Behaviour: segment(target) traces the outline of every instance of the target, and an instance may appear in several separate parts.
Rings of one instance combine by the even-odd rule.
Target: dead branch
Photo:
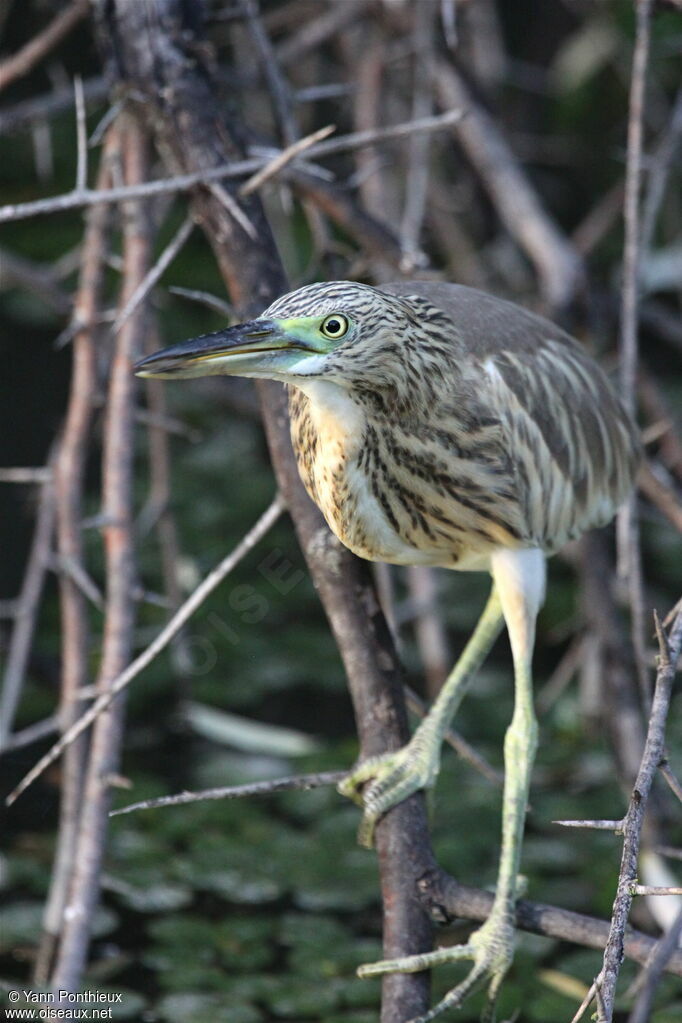
[[[59,44],[62,40],[88,12],[89,4],[88,0],[72,0],[71,4],[57,15],[45,28],[14,55],[0,62],[0,91],[7,87],[10,83],[30,72],[34,66]]]
[[[651,0],[636,0],[636,31],[630,89],[626,170],[625,174],[623,279],[621,293],[621,319],[619,345],[619,367],[620,391],[625,407],[634,416],[636,409],[636,381],[638,358],[638,311],[640,280],[640,191],[641,187],[644,108],[650,37]],[[639,528],[634,494],[622,508],[617,518],[618,573],[627,583],[631,614],[631,634],[641,698],[645,709],[650,701],[650,683],[646,665],[644,633],[645,615]]]
[[[348,675],[360,728],[363,756],[403,744],[407,736],[407,723],[397,678],[397,663],[388,632],[370,581],[369,568],[352,557],[329,533],[301,485],[288,436],[285,396],[276,384],[260,385],[266,431],[278,483],[291,513],[313,578],[324,604]],[[144,99],[143,109],[156,134],[160,149],[174,172],[192,172],[241,158],[239,143],[243,131],[217,105],[209,67],[197,75],[197,54],[202,51],[192,27],[183,21],[182,6],[175,0],[164,0],[140,11],[137,5],[110,2],[101,5],[106,46],[114,38],[105,19],[116,16],[118,49],[115,64]],[[430,941],[430,926],[421,909],[410,896],[416,874],[430,862],[423,799],[417,794],[389,812],[376,830],[385,909],[384,925],[385,953],[392,956],[426,949]],[[257,242],[250,238],[212,195],[198,189],[193,198],[194,209],[211,243],[239,314],[248,317],[257,313],[287,288],[273,239],[259,203],[251,196],[242,206],[251,223],[257,226]],[[384,980],[384,1019],[396,1020],[425,1011],[429,979],[422,975],[393,975]],[[188,61],[184,47],[190,46],[193,58]],[[173,88],[163,88],[163,81],[172,82]]]
[[[331,771],[286,777],[236,786],[213,788],[197,792],[183,792],[178,794],[142,801],[119,808],[110,812],[110,817],[126,814],[134,811],[161,808],[208,800],[231,799],[273,794],[282,791],[307,791],[318,787],[337,786],[347,775],[347,771]]]
[[[38,122],[43,122],[71,107],[74,102],[73,89],[70,85],[58,88],[50,92],[18,102],[11,106],[5,107],[0,113],[0,135],[17,132]],[[86,106],[97,104],[108,95],[108,86],[103,77],[97,76],[84,81],[83,86]]]
[[[129,661],[132,647],[135,606],[132,596],[136,575],[133,535],[133,499],[132,476],[134,446],[132,442],[136,383],[131,370],[136,357],[141,353],[145,326],[144,310],[140,307],[120,330],[113,354],[104,432],[102,506],[108,521],[103,530],[107,584],[102,652],[96,687],[101,694],[110,694],[112,683]],[[93,913],[99,899],[101,863],[105,846],[110,795],[109,777],[117,770],[121,740],[124,704],[120,700],[94,725],[83,789],[83,802],[74,850],[74,867],[51,985],[57,990],[78,991],[87,956]],[[148,270],[152,246],[147,209],[138,200],[123,209],[123,273],[121,303],[124,307]],[[148,141],[140,125],[130,115],[122,115],[120,126],[124,181],[134,184],[146,180],[149,167]]]
[[[38,614],[45,576],[49,566],[54,528],[55,499],[52,475],[54,458],[52,458],[46,469],[47,474],[41,483],[33,538],[21,589],[13,616],[14,621],[2,683],[2,691],[0,695],[0,751],[8,745],[24,681]]]
[[[650,1020],[654,996],[656,992],[660,978],[671,958],[679,947],[682,934],[682,908],[667,932],[657,943],[648,957],[643,970],[634,985],[639,992],[627,1023],[646,1023]]]
[[[408,273],[428,262],[420,247],[422,227],[425,216],[429,177],[429,158],[430,141],[428,135],[415,135],[410,139],[403,215],[400,229],[401,247],[403,251],[403,271]],[[433,103],[432,83],[434,64],[434,40],[437,9],[433,3],[414,4],[412,12],[414,23],[413,31],[414,49],[412,66],[413,84],[412,116],[416,119],[431,115]]]
[[[548,905],[521,899],[516,903],[516,926],[524,931],[571,942],[600,951],[605,947],[609,933],[609,922]],[[481,922],[488,918],[494,897],[492,893],[460,884],[443,871],[437,870],[422,877],[418,885],[421,899],[435,920],[446,925],[458,917]],[[628,927],[624,942],[624,955],[643,965],[657,944],[656,939]],[[682,976],[682,951],[676,951],[665,967],[672,974]]]
[[[71,388],[64,429],[55,464],[55,488],[57,523],[57,555],[64,562],[85,570],[82,531],[84,478],[97,390],[97,357],[94,334],[101,303],[108,241],[109,208],[98,204],[88,211],[79,281],[73,313],[77,329],[74,334]],[[49,975],[53,954],[61,927],[73,866],[76,831],[81,805],[85,744],[81,743],[69,750],[63,765],[57,842],[49,891],[43,918],[43,931],[35,965],[34,977],[37,983],[45,983]],[[60,726],[64,732],[77,717],[81,703],[79,694],[88,683],[89,633],[88,610],[85,597],[72,575],[59,575],[61,634]],[[118,158],[119,134],[113,130],[105,142],[96,187],[102,191],[112,184],[112,163]]]
[[[196,171],[190,174],[180,174],[134,186],[122,186],[109,189],[104,195],[96,189],[76,189],[58,196],[21,203],[4,205],[0,209],[0,223],[90,206],[104,202],[117,203],[139,198],[150,198],[189,190],[199,184],[207,184],[240,178],[254,173],[263,168],[274,157],[271,153],[268,157],[241,158],[231,163]],[[322,141],[309,148],[308,155],[319,158],[379,142],[408,137],[415,132],[439,131],[457,122],[461,116],[460,111],[452,110],[438,117],[426,118],[417,123],[407,122],[380,129],[375,132],[355,133],[338,139]]]
[[[661,480],[652,469],[649,464],[645,464],[638,477],[638,486],[641,491],[651,502],[672,524],[676,529],[682,533],[682,504],[674,488]]]
[[[57,314],[63,316],[70,312],[72,305],[72,299],[62,287],[53,269],[49,266],[32,261],[0,247],[0,264],[2,268],[2,275],[0,279],[0,289],[4,291],[14,287],[24,288]]]
[[[461,76],[450,64],[439,62],[436,73],[436,90],[442,108],[462,110],[465,115],[455,124],[454,132],[491,197],[498,214],[508,230],[528,256],[536,268],[545,302],[550,309],[562,308],[568,305],[581,285],[583,278],[582,262],[576,250],[549,216],[494,120],[474,98]]]
[[[640,839],[646,806],[653,779],[664,755],[665,743],[665,728],[677,661],[682,651],[682,614],[678,614],[667,638],[656,615],[656,623],[659,645],[659,665],[645,746],[624,824],[624,842],[616,897],[614,903],[611,924],[605,950],[603,967],[597,980],[598,1023],[611,1023],[616,986],[624,951],[625,932],[632,899],[632,886],[636,881]]]
[[[7,798],[6,803],[10,805],[109,707],[117,695],[123,691],[137,675],[141,673],[168,644],[208,596],[249,552],[281,515],[284,505],[277,495],[269,507],[240,542],[206,577],[171,618],[150,645],[109,683],[107,691],[102,693],[81,717],[69,728],[55,745],[39,760]]]
[[[188,239],[194,226],[193,219],[189,216],[184,220],[179,229],[160,255],[116,318],[111,329],[112,336],[116,335],[128,319],[148,295],[168,267],[173,261]]]

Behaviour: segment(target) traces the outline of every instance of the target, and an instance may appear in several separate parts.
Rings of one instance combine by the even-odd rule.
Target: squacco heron
[[[417,1023],[425,1023],[481,986],[489,987],[484,1018],[493,1019],[496,995],[513,956],[513,920],[531,768],[538,738],[530,681],[536,619],[545,591],[545,558],[589,528],[607,523],[630,492],[639,456],[636,429],[599,367],[577,342],[553,324],[510,303],[466,287],[443,283],[405,281],[377,288],[352,282],[315,283],[279,298],[257,319],[168,348],[141,361],[138,375],[175,379],[217,374],[273,379],[288,384],[292,440],[303,483],[339,540],[361,558],[397,564],[417,564],[491,573],[492,590],[478,625],[430,711],[404,749],[361,762],[340,789],[365,808],[359,837],[368,846],[380,815],[415,791],[432,786],[438,774],[442,738],[468,686],[506,622],[514,665],[515,703],[504,746],[505,772],[500,865],[490,918],[463,945],[360,967],[361,976],[420,970],[442,963],[470,959],[473,963],[466,978]]]

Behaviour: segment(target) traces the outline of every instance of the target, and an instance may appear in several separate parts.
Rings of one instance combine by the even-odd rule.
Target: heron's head
[[[351,282],[338,281],[310,285],[280,297],[259,318],[164,349],[142,360],[136,367],[137,374],[144,377],[186,378],[214,375],[228,375],[267,378],[295,384],[311,377],[322,377],[350,385],[357,381],[376,382],[390,375],[390,364],[400,359],[399,342],[420,325],[416,315],[404,301],[369,286]]]

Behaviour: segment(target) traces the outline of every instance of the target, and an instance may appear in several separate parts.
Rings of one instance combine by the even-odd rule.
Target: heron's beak
[[[139,361],[135,367],[135,374],[141,377],[168,378],[191,378],[212,375],[233,375],[277,378],[286,367],[315,352],[309,342],[284,330],[281,324],[274,320],[256,319],[227,329],[198,337],[159,351]]]

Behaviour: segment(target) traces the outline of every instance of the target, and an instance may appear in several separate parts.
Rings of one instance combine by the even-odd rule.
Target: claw
[[[494,1023],[497,996],[503,980],[511,964],[513,955],[514,935],[513,927],[505,917],[492,915],[471,937],[468,944],[437,949],[433,952],[390,960],[384,960],[359,967],[357,972],[360,977],[376,976],[390,972],[416,972],[446,963],[469,959],[473,960],[473,965],[467,976],[436,1005],[424,1015],[410,1021],[410,1023],[429,1023],[448,1009],[461,1007],[467,997],[487,984],[488,988],[486,1003],[481,1017],[482,1023]]]
[[[338,791],[358,805],[362,806],[364,811],[358,834],[358,841],[363,846],[371,848],[376,824],[389,809],[417,791],[432,786],[437,776],[439,768],[439,745],[430,745],[420,741],[419,730],[410,742],[398,751],[370,758],[359,765],[338,785]]]

